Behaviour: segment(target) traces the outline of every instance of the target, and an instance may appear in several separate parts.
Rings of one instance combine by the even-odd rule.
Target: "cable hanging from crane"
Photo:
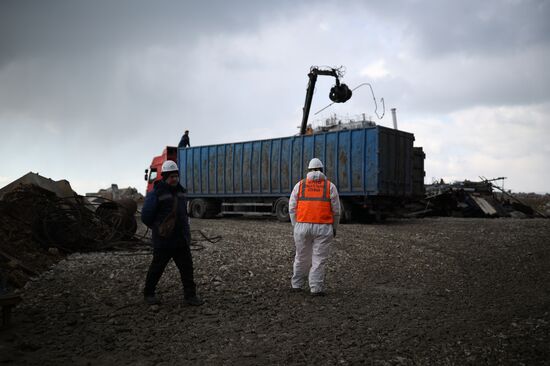
[[[384,117],[385,113],[385,105],[384,98],[379,99],[381,104],[382,104],[383,110],[381,115],[378,114],[378,106],[372,86],[370,83],[364,83],[360,84],[351,90],[351,92],[352,92],[359,88],[363,86],[368,85],[371,91],[375,107],[375,113],[378,118],[378,119],[382,119]],[[336,102],[332,102],[318,111],[313,114],[316,115],[321,112],[333,105]]]

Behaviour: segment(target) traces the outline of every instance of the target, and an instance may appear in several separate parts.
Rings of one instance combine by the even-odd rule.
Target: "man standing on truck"
[[[153,257],[146,278],[144,290],[144,300],[150,305],[155,305],[161,303],[155,295],[156,287],[169,261],[173,259],[179,271],[184,291],[184,300],[187,304],[197,306],[204,303],[196,294],[196,286],[194,280],[192,255],[190,250],[191,236],[187,211],[187,202],[184,189],[179,183],[179,172],[177,164],[173,161],[167,160],[162,165],[161,171],[162,179],[156,182],[153,190],[146,195],[141,216],[143,223],[152,229]]]
[[[324,287],[325,267],[329,254],[331,241],[335,236],[340,217],[340,206],[338,192],[336,186],[327,179],[323,172],[323,163],[317,158],[313,158],[309,163],[307,177],[296,184],[291,194],[289,202],[289,213],[294,230],[294,236],[296,251],[293,268],[293,274],[291,282],[293,291],[301,291],[305,278],[309,276],[309,288],[312,296],[325,296]]]
[[[190,147],[189,130],[185,130],[184,134],[180,140],[178,147],[184,147],[182,148]]]

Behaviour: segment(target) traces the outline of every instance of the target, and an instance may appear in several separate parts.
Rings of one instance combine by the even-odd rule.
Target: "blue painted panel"
[[[291,151],[292,138],[286,138],[282,140],[281,157],[281,164],[280,162],[281,169],[281,188],[282,192],[289,192],[292,190],[291,173],[292,165],[290,165],[292,149]]]
[[[207,193],[208,193],[208,177],[209,179],[208,171],[209,167],[208,166],[208,150],[209,150],[208,146],[204,147],[201,147],[200,151],[201,161],[200,173],[201,177],[201,191]]]
[[[201,169],[200,170],[201,165],[200,154],[201,148],[196,148],[198,149],[193,149],[193,164],[192,168],[193,174],[193,189],[195,193],[202,193],[201,184],[201,177],[200,173]]]
[[[208,186],[208,192],[211,193],[216,193],[217,172],[216,165],[216,146],[211,146],[208,150]]]
[[[302,169],[302,173],[305,178],[305,172],[307,172],[307,168],[310,160],[314,157],[316,157],[314,154],[314,135],[306,135],[308,136],[304,136],[303,149]]]
[[[243,178],[242,164],[243,160],[243,144],[235,144],[234,169],[234,193],[238,194],[243,192],[243,186],[242,182]]]
[[[326,166],[325,161],[325,138],[327,134],[315,134],[314,136],[313,134],[314,140],[314,150],[313,157],[318,157]]]
[[[337,185],[337,168],[338,164],[337,157],[337,140],[338,136],[337,133],[330,133],[328,134],[324,134],[326,142],[325,143],[326,148],[325,155],[325,160],[323,161],[325,168],[325,172],[329,180],[330,180]]]
[[[234,187],[234,169],[233,164],[234,150],[235,144],[226,144],[225,147],[226,147],[225,164],[225,185],[226,193],[234,193],[233,185]]]
[[[365,193],[368,195],[374,195],[378,194],[378,138],[378,133],[377,129],[366,129],[366,137],[365,148],[366,146],[365,158],[366,162],[365,167]]]
[[[270,172],[271,162],[270,156],[272,141],[269,140],[261,142],[261,147],[260,170],[260,191],[268,194],[271,190],[271,176]]]
[[[277,139],[272,141],[271,148],[271,155],[270,159],[271,163],[270,165],[271,171],[270,175],[271,179],[271,186],[270,190],[273,192],[281,192],[281,178],[282,168],[280,163],[281,155],[281,139]]]
[[[251,175],[251,169],[252,147],[252,142],[248,142],[243,144],[243,163],[242,167],[243,171],[242,182],[242,193],[252,193],[251,186],[252,182]]]
[[[188,148],[178,150],[182,181],[187,187],[190,196],[208,196],[212,197],[233,196],[269,196],[288,195],[293,187],[306,174],[308,161],[315,156],[323,161],[327,177],[336,184],[342,196],[364,195],[407,196],[412,194],[413,182],[413,147],[414,135],[378,126],[370,128],[338,131],[305,136],[295,136],[277,139]]]
[[[262,168],[260,163],[261,159],[262,142],[254,142],[252,145],[252,152],[251,169],[250,173],[252,181],[252,193],[261,193],[261,174]]]
[[[338,148],[337,152],[338,172],[337,170],[338,184],[339,192],[351,192],[350,175],[350,155],[351,135],[351,131],[338,131]]]
[[[364,150],[365,146],[364,141],[365,130],[363,128],[359,130],[351,130],[351,152],[350,156],[351,174],[351,190],[355,192],[357,191],[361,191],[363,186],[364,160]]]
[[[291,173],[290,180],[292,184],[298,182],[302,177],[302,159],[303,137],[295,137],[292,142],[292,151],[291,164],[292,168]]]
[[[225,193],[225,171],[224,167],[225,159],[225,149],[226,145],[219,145],[216,147],[214,147],[216,152],[216,173],[217,177],[216,182],[216,188],[215,186],[216,193]]]
[[[189,191],[187,192],[192,192],[192,170],[187,167],[192,166],[191,154],[183,149],[178,151],[178,164],[180,171],[180,183]]]

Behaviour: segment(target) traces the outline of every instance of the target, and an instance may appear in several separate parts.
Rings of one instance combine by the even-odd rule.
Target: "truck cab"
[[[162,154],[153,158],[149,168],[145,170],[145,176],[144,178],[147,182],[146,193],[150,192],[153,188],[155,182],[161,179],[161,168],[163,163],[167,160],[171,160],[177,162],[177,147],[171,146],[166,146],[164,149]]]

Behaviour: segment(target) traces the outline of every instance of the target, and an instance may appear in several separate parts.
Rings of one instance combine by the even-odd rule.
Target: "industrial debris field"
[[[183,305],[181,283],[174,264],[170,263],[159,285],[160,306],[147,306],[142,300],[142,286],[151,257],[148,249],[72,254],[47,271],[29,281],[21,293],[23,301],[14,309],[10,328],[0,332],[0,363],[22,365],[174,365],[178,364],[209,365],[343,365],[366,364],[381,365],[546,364],[550,358],[550,221],[542,219],[435,218],[396,220],[370,225],[358,224],[341,225],[333,245],[327,273],[327,297],[310,297],[307,292],[297,293],[289,291],[294,249],[291,225],[270,219],[236,218],[192,221],[196,281],[205,304],[197,308]]]

